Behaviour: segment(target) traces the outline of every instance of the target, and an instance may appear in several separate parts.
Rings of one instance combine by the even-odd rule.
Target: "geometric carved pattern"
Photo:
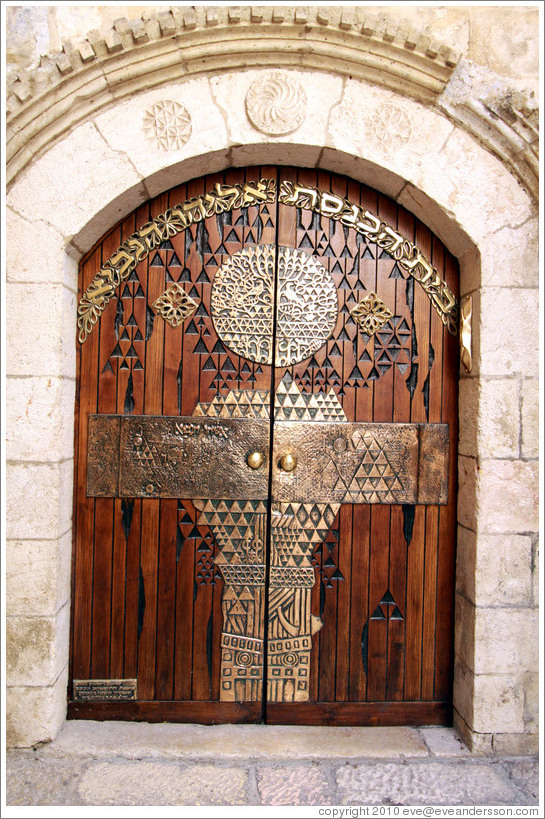
[[[331,333],[337,319],[338,305],[335,284],[330,274],[318,260],[301,251],[289,248],[257,245],[249,247],[229,257],[215,274],[211,296],[211,311],[215,329],[222,342],[239,356],[258,363],[272,364],[273,293],[276,255],[278,270],[276,365],[287,367],[305,359],[321,348]]]
[[[185,107],[176,101],[164,100],[154,104],[146,110],[143,121],[143,127],[150,141],[163,150],[176,150],[181,148],[188,140],[191,134],[191,116]]]
[[[330,460],[324,471],[324,475],[333,482],[336,477],[335,490],[346,491],[342,501],[346,503],[399,503],[395,493],[403,488],[401,481],[393,469],[384,451],[376,437],[368,431],[355,430],[348,443],[346,450],[347,456],[343,458],[343,453],[337,453],[335,459]],[[347,454],[351,451],[362,452],[361,459],[354,469],[352,457]]]
[[[197,305],[194,301],[177,282],[173,282],[167,289],[153,304],[154,309],[173,327],[176,327],[195,312]]]
[[[350,314],[366,335],[371,336],[384,325],[387,321],[393,317],[393,313],[378,297],[375,292],[371,292],[350,310]]]

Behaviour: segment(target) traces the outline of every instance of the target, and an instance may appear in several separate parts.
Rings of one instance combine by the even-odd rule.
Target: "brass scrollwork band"
[[[455,296],[438,274],[436,270],[416,246],[373,214],[343,198],[310,186],[305,186],[285,180],[281,183],[278,198],[280,203],[304,209],[312,210],[352,228],[383,249],[395,259],[399,267],[421,284],[451,335],[457,335],[458,313],[458,306]]]
[[[128,279],[134,269],[150,252],[164,241],[207,217],[234,209],[276,202],[276,183],[274,179],[261,180],[232,185],[216,184],[212,191],[175,206],[144,225],[127,239],[101,268],[83,295],[78,306],[78,338],[81,343],[85,342],[93,327],[120,284]],[[419,282],[427,294],[449,333],[456,335],[458,331],[458,304],[454,295],[416,245],[402,236],[372,213],[349,201],[325,191],[289,181],[282,181],[277,200],[285,205],[315,211],[354,229],[393,257],[400,268]]]
[[[78,306],[78,338],[81,343],[85,341],[99,317],[121,283],[127,279],[138,264],[155,248],[164,241],[195,223],[213,215],[233,209],[274,202],[276,198],[276,184],[274,179],[263,179],[258,181],[232,185],[223,185],[217,182],[212,191],[175,206],[144,225],[127,239],[102,267],[84,293]]]

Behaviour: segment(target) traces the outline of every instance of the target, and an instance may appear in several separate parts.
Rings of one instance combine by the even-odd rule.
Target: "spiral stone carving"
[[[304,121],[306,117],[307,100],[305,92],[300,82],[288,73],[280,71],[272,71],[259,77],[250,87],[246,96],[246,108],[247,114],[254,127],[268,135],[284,135],[295,131]]]

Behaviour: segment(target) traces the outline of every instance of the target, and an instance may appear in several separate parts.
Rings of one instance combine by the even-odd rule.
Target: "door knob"
[[[252,451],[247,457],[246,461],[248,466],[252,469],[257,469],[263,464],[264,460],[264,456],[262,452],[258,451]]]
[[[285,453],[280,460],[280,468],[285,471],[290,472],[296,468],[297,464],[297,458],[290,453]]]

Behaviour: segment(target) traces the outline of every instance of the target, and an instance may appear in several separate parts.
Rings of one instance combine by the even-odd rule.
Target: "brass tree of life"
[[[258,363],[273,364],[273,326],[275,265],[277,266],[276,341],[274,365],[286,367],[304,360],[320,349],[330,336],[338,316],[338,301],[334,280],[320,261],[297,249],[267,245],[249,247],[229,257],[216,273],[211,291],[211,313],[216,332],[226,346],[238,355]]]

